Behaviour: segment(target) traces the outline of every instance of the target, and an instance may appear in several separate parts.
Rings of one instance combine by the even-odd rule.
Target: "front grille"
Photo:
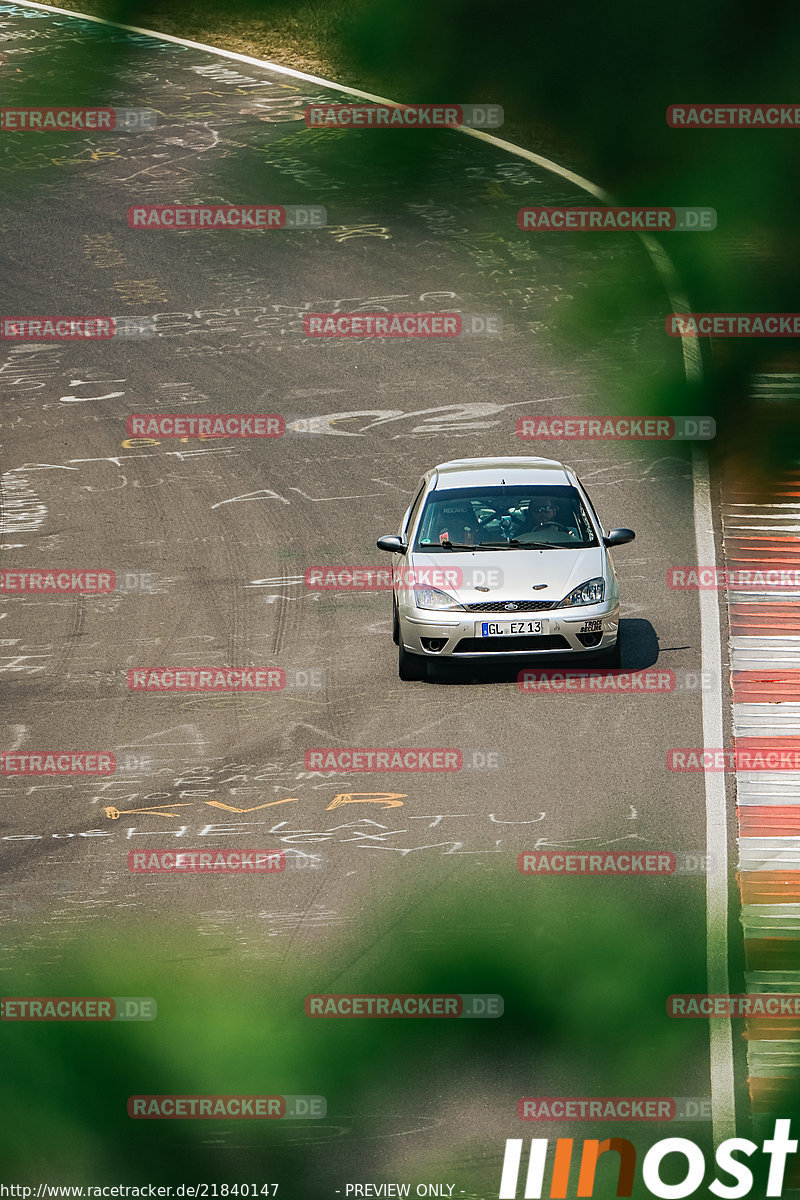
[[[506,607],[507,601],[497,601],[493,602],[483,602],[463,605],[466,610],[472,612],[481,612],[500,613],[508,611]],[[549,610],[554,607],[555,601],[542,601],[525,600],[514,602],[516,606],[515,612],[536,612]]]
[[[453,650],[452,654],[483,653],[493,653],[505,651],[543,651],[561,649],[570,649],[570,645],[566,639],[559,635],[538,636],[534,635],[521,636],[474,638],[462,638]]]

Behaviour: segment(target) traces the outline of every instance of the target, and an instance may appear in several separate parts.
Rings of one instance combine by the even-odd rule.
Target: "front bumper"
[[[400,636],[404,648],[409,652],[431,658],[472,659],[546,656],[571,657],[592,655],[612,648],[618,639],[619,603],[603,603],[570,609],[553,609],[542,612],[490,613],[441,612],[414,608],[399,612]],[[481,623],[511,620],[542,620],[543,632],[538,635],[480,636]],[[599,639],[588,645],[577,636],[584,632],[584,625],[600,620],[602,626]],[[432,641],[443,643],[439,649],[431,649],[428,644]]]

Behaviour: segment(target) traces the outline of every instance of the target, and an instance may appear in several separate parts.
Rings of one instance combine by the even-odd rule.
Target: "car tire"
[[[621,667],[622,663],[621,646],[621,639],[619,635],[617,640],[611,648],[600,653],[596,657],[597,664],[610,668],[616,668]]]
[[[458,664],[453,664],[452,659],[447,658],[431,658],[426,660],[428,682],[440,684],[450,683],[453,678],[453,671]]]
[[[400,638],[399,619],[396,602],[393,597],[393,606],[392,611],[393,615],[392,628],[392,638],[395,645],[400,646]]]
[[[398,670],[399,678],[404,681],[424,681],[427,677],[427,662],[422,656],[406,651],[401,641],[398,646]]]

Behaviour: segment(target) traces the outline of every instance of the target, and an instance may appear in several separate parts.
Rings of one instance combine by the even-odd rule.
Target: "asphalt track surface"
[[[88,1053],[94,1086],[81,1133],[59,1126],[40,1144],[7,1096],[4,1121],[16,1172],[56,1182],[163,1180],[155,1137],[200,1178],[279,1180],[284,1196],[332,1196],[348,1182],[449,1180],[461,1196],[495,1195],[505,1137],[574,1135],[575,1127],[522,1124],[515,1115],[521,1095],[709,1095],[706,1023],[667,1021],[666,995],[705,989],[705,878],[539,880],[519,876],[515,856],[529,848],[632,848],[704,854],[704,778],[666,770],[669,748],[702,745],[700,694],[681,673],[701,670],[697,594],[667,589],[666,568],[696,562],[688,443],[552,442],[539,452],[568,462],[584,481],[606,528],[630,524],[638,537],[613,555],[621,589],[625,668],[673,668],[682,685],[670,695],[522,695],[515,668],[463,668],[456,677],[411,684],[398,681],[388,593],[315,591],[303,585],[308,566],[387,565],[374,540],[396,530],[422,472],[444,459],[538,452],[515,435],[518,416],[638,413],[637,403],[681,389],[680,347],[662,333],[669,302],[637,237],[522,234],[515,225],[519,205],[586,202],[565,180],[458,134],[308,130],[301,118],[306,103],[342,97],[261,69],[63,17],[2,5],[0,39],[5,104],[111,104],[157,108],[159,128],[138,134],[4,134],[0,150],[5,315],[88,314],[154,318],[155,337],[96,343],[2,345],[4,568],[87,567],[147,573],[150,590],[98,597],[2,597],[3,748],[112,751],[148,765],[108,779],[2,779],[3,994],[155,995],[158,1021],[119,1027],[113,1072],[77,1042],[57,1074],[65,1090]],[[504,993],[505,1017],[496,1021],[311,1022],[302,1011],[308,992],[434,991]],[[266,1123],[131,1123],[123,1109],[130,1093],[323,1093],[327,1120]],[[324,204],[329,224],[315,231],[154,233],[127,227],[131,204],[202,203]],[[498,313],[503,336],[436,340],[309,340],[301,331],[304,312],[360,311]],[[125,674],[133,666],[280,666],[299,682],[275,695],[130,693]],[[276,876],[131,876],[125,864],[129,849],[283,848],[288,870]],[[128,413],[281,413],[288,431],[282,439],[128,440]],[[310,774],[303,763],[307,748],[457,747],[466,761],[457,774]],[[617,1124],[579,1127],[577,1137],[625,1135],[644,1144],[667,1133]],[[32,1026],[14,1027],[19,1069],[33,1063]],[[27,1085],[25,1113],[43,1120],[48,1096]],[[384,792],[403,801],[389,808],[369,797]],[[675,1131],[702,1141],[707,1125]]]

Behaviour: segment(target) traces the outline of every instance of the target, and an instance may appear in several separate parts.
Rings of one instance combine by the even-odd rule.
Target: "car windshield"
[[[414,547],[416,551],[439,552],[450,549],[479,549],[522,550],[538,547],[552,549],[584,548],[598,545],[598,540],[585,506],[577,490],[573,486],[535,485],[505,485],[494,487],[479,487],[438,490],[429,493],[421,518]]]

